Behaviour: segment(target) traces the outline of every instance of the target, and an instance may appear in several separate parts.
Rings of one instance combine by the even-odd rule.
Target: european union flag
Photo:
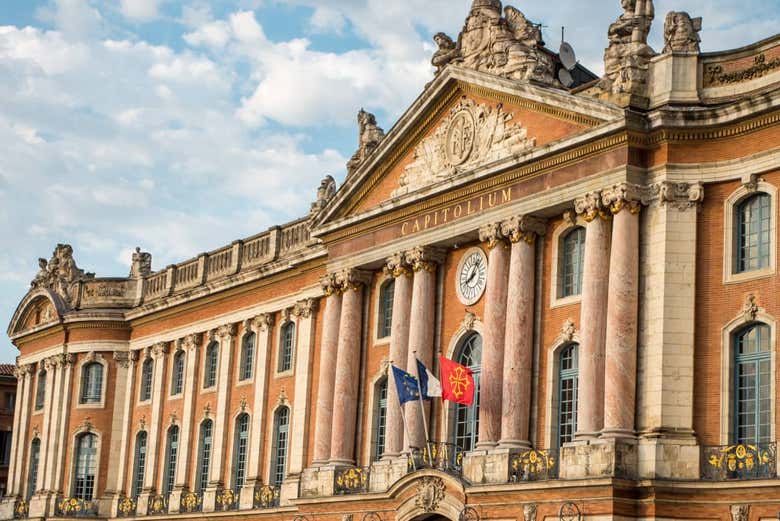
[[[398,397],[401,405],[410,401],[414,401],[419,399],[419,387],[417,379],[410,374],[394,366],[392,366]]]

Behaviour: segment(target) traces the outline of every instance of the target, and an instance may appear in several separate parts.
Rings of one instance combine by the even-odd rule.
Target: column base
[[[149,504],[152,494],[147,491],[140,494],[137,500],[136,507],[136,516],[145,516],[148,514]]]
[[[17,496],[7,496],[0,501],[0,520],[10,520],[15,518],[15,509],[17,505],[17,501],[22,499]]]
[[[380,461],[372,463],[369,481],[369,491],[373,493],[375,492],[382,493],[386,491],[396,482],[414,470],[409,465],[409,459],[404,455],[399,455],[394,457],[383,457]]]
[[[497,442],[487,441],[485,442],[478,442],[475,447],[476,452],[477,451],[489,451],[496,448],[499,444]]]
[[[248,480],[245,485],[241,488],[240,492],[239,505],[239,510],[250,510],[254,508],[254,493],[256,484],[256,480]]]
[[[666,431],[662,432],[641,433],[638,443],[638,469],[640,478],[645,479],[699,480],[701,472],[700,467],[701,449],[692,431]]]
[[[176,486],[169,495],[168,500],[168,509],[169,513],[176,513],[180,512],[181,506],[181,501],[184,490],[184,486]]]
[[[280,495],[279,502],[280,506],[288,506],[291,504],[291,500],[298,498],[299,494],[301,479],[301,474],[297,475],[291,475],[286,477],[280,488]]]
[[[561,449],[559,475],[561,479],[577,479],[607,477],[627,479],[636,479],[638,474],[638,441],[634,438],[606,438],[591,440],[578,440],[564,445]]]
[[[526,440],[503,440],[503,439],[499,441],[497,448],[500,449],[515,449],[517,450],[530,449],[531,445],[530,441]]]
[[[355,460],[339,459],[332,459],[327,464],[328,467],[344,467],[355,466]]]
[[[300,484],[300,497],[321,497],[334,495],[334,484],[336,467],[332,465],[326,465],[318,467],[306,468],[301,475]]]
[[[601,431],[600,436],[601,439],[636,439],[636,435],[635,431],[631,430],[615,429],[605,429]]]
[[[216,500],[218,489],[218,485],[210,485],[203,491],[202,506],[202,512],[216,512]]]
[[[475,451],[464,455],[463,462],[463,475],[465,479],[474,484],[496,484],[507,483],[509,479],[510,465],[512,458],[518,451],[514,449],[504,448],[498,448],[485,451]]]
[[[55,515],[56,501],[52,501],[52,494],[45,492],[38,492],[32,496],[29,502],[29,518],[37,518],[54,517]]]

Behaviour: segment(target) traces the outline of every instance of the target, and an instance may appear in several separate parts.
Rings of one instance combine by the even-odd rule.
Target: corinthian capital
[[[293,308],[293,313],[296,317],[303,318],[310,318],[318,310],[319,300],[310,298],[296,302]]]
[[[270,313],[264,313],[259,315],[253,319],[254,325],[256,327],[262,332],[268,331],[273,327],[274,323],[274,315]]]
[[[339,291],[339,287],[336,280],[336,274],[332,273],[325,276],[320,280],[320,284],[322,288],[324,293],[328,298]]]
[[[343,292],[350,290],[357,291],[361,290],[363,286],[368,284],[371,279],[371,274],[365,271],[356,269],[347,269],[341,271],[336,274],[336,282]]]
[[[151,347],[151,353],[154,358],[159,358],[163,356],[169,352],[169,346],[167,342],[158,342]]]
[[[689,209],[701,207],[700,206],[704,199],[704,189],[702,183],[678,183],[665,181],[657,184],[652,187],[653,196],[658,200],[659,204],[663,205],[667,204],[682,211]]]
[[[423,271],[434,272],[438,264],[442,264],[446,258],[446,251],[440,248],[432,247],[417,247],[405,253],[406,262],[410,265],[415,272]]]
[[[386,264],[384,268],[385,273],[394,278],[398,278],[403,275],[410,276],[412,271],[411,267],[406,260],[404,253],[398,253],[386,259]]]
[[[501,233],[513,243],[517,243],[521,241],[525,241],[529,244],[534,244],[536,237],[546,233],[546,225],[544,220],[530,216],[515,216],[501,223]]]
[[[606,219],[609,215],[603,206],[602,202],[601,191],[594,191],[586,194],[582,197],[575,200],[575,210],[578,215],[582,215],[586,222],[591,222],[598,217]]]
[[[179,346],[183,349],[188,351],[192,351],[198,348],[202,343],[202,334],[193,333],[182,338],[179,342]]]
[[[113,358],[117,366],[121,367],[126,369],[130,367],[132,363],[131,357],[129,352],[113,352]]]
[[[479,229],[479,238],[481,242],[486,242],[488,249],[492,249],[502,243],[505,238],[501,230],[501,224],[496,222],[484,225]]]
[[[216,336],[222,339],[231,338],[237,336],[237,326],[236,322],[231,324],[228,324],[221,326],[216,329]]]
[[[641,211],[641,206],[648,203],[648,192],[645,187],[628,183],[622,183],[613,186],[602,191],[602,205],[614,215],[616,215],[625,208],[635,215]]]

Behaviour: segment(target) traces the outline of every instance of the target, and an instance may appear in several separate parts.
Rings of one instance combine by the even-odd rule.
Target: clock
[[[459,300],[465,305],[472,305],[479,301],[486,289],[487,275],[487,257],[481,248],[476,248],[469,249],[459,263],[456,275],[456,289]]]

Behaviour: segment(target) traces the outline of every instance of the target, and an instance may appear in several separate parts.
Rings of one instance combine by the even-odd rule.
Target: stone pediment
[[[504,109],[501,103],[495,106],[477,102],[464,96],[449,112],[436,129],[433,134],[420,142],[414,150],[412,162],[406,166],[399,179],[398,186],[392,193],[392,198],[404,195],[480,165],[490,163],[525,151],[535,146],[535,139],[527,136],[527,131],[519,121],[513,121],[516,117]]]

